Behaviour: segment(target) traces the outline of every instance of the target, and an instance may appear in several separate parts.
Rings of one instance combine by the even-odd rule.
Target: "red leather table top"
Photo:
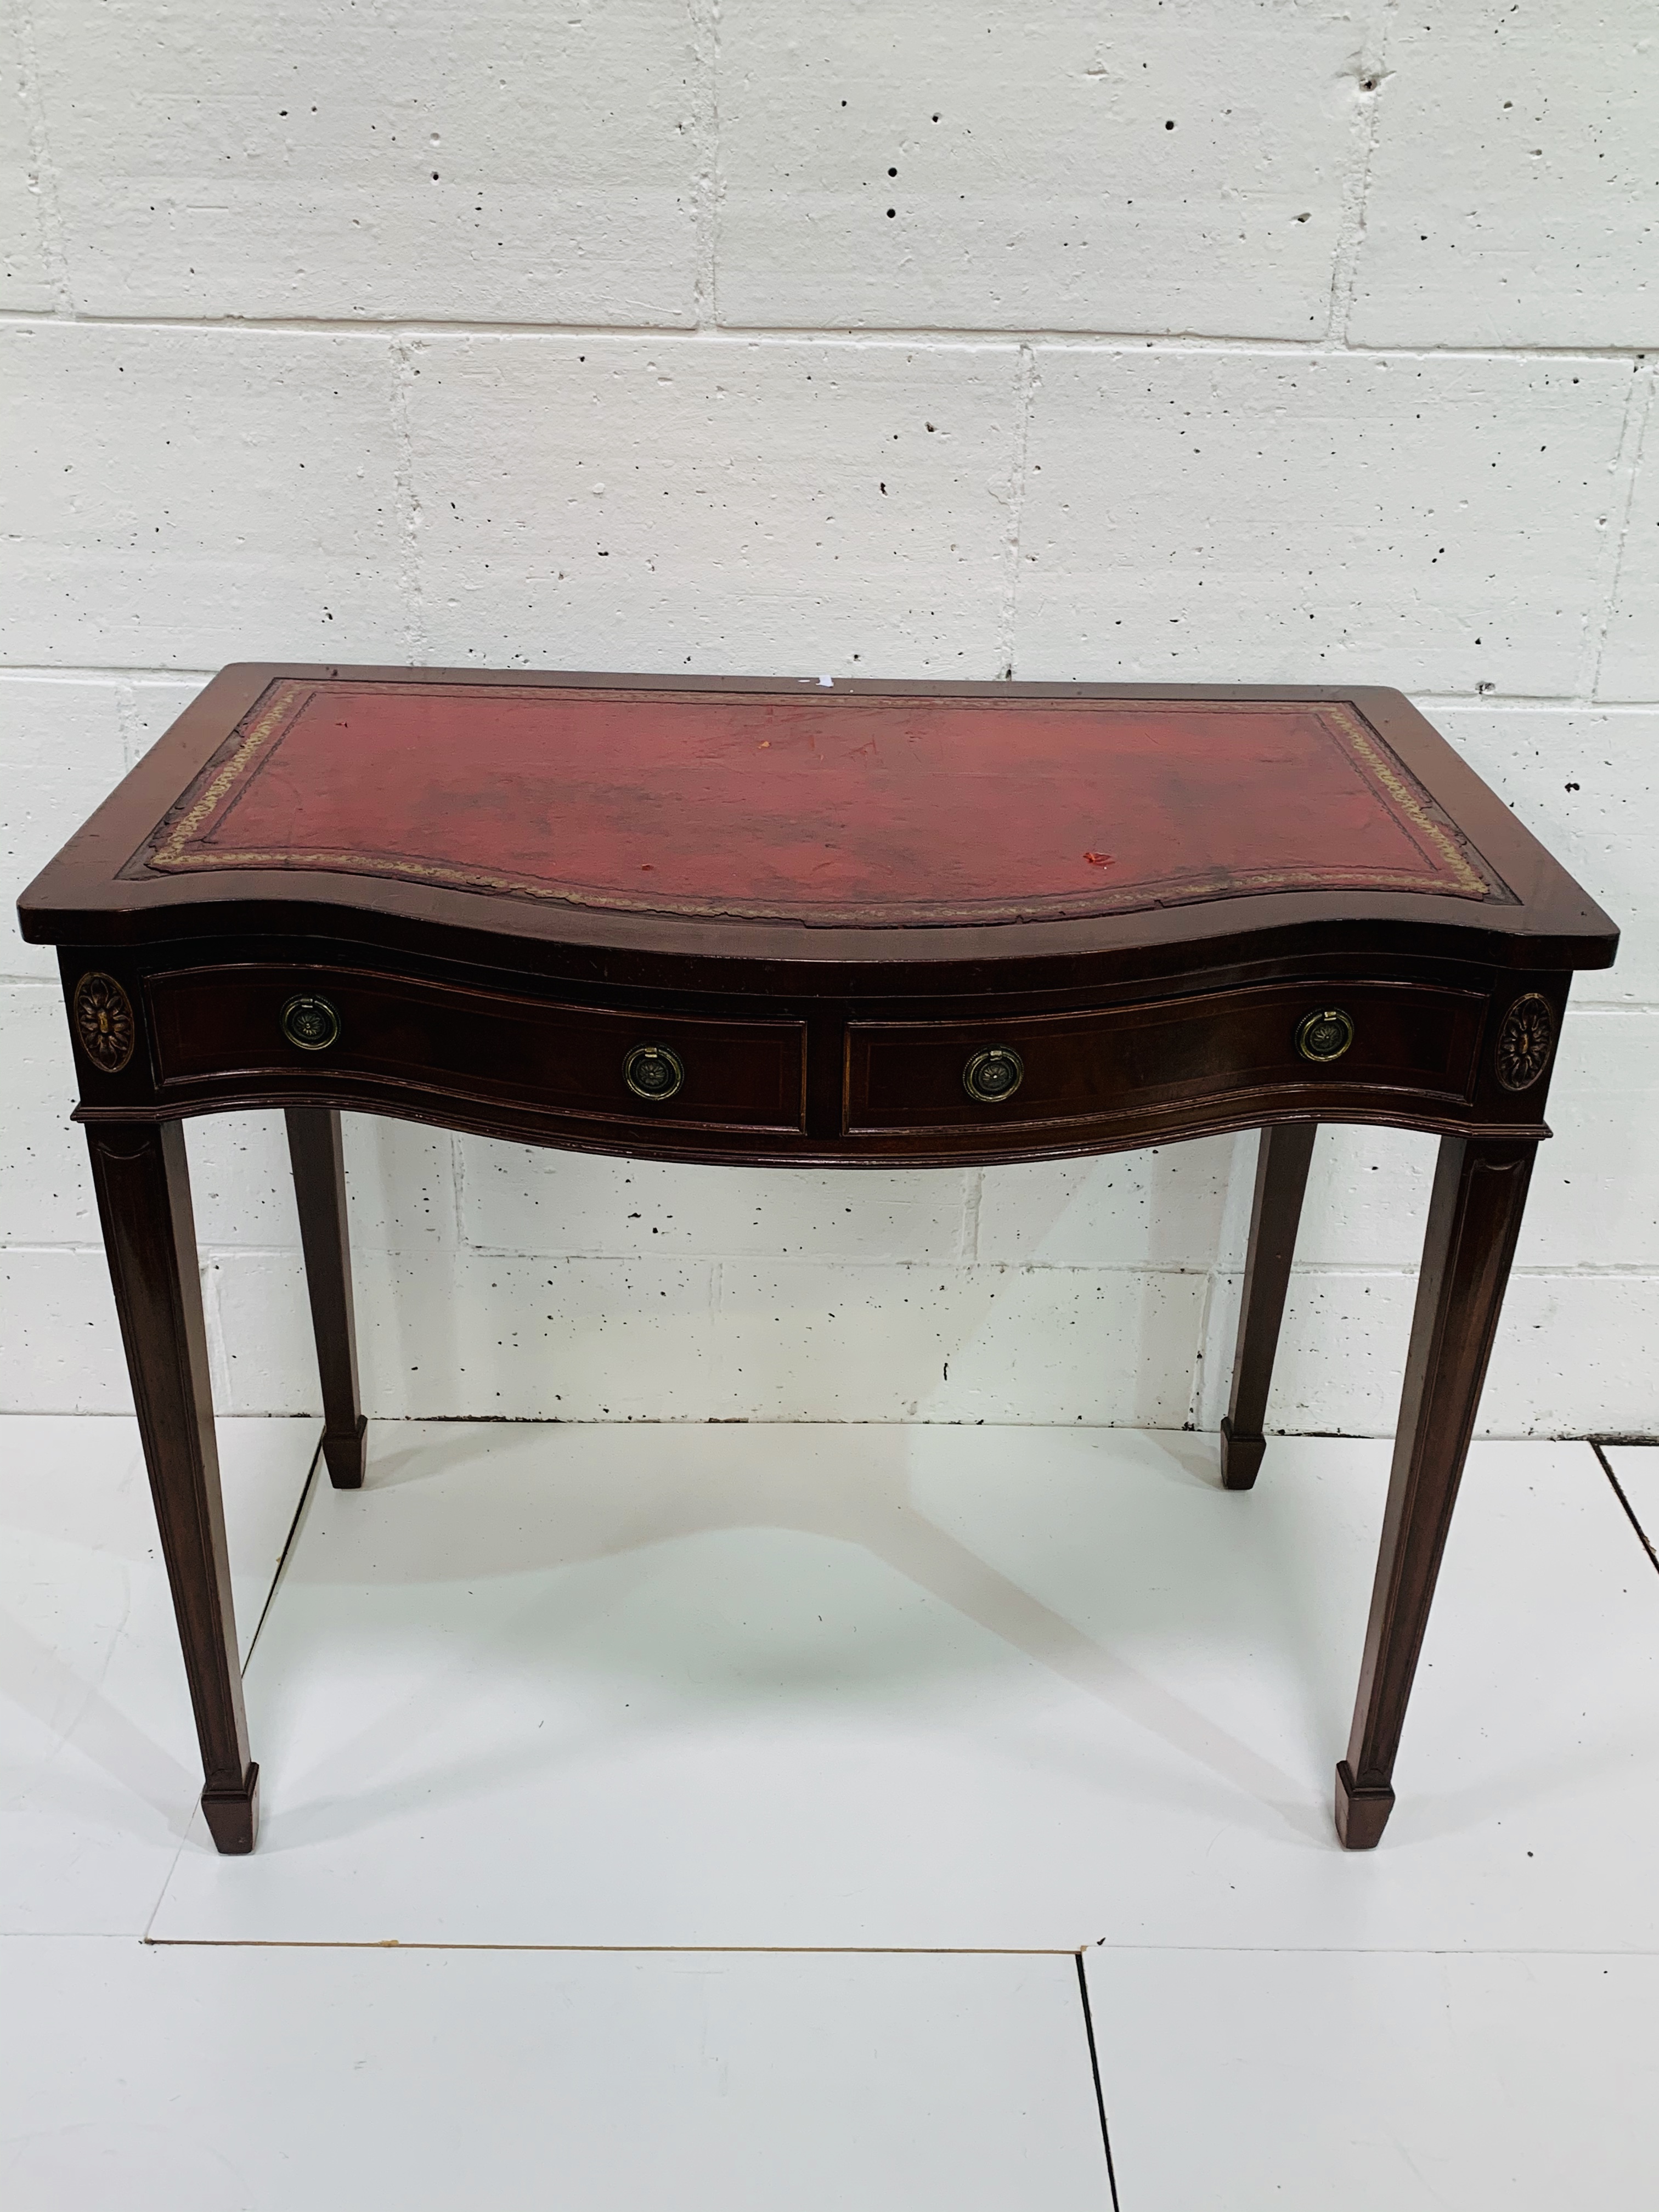
[[[312,868],[626,910],[875,925],[1101,915],[1259,891],[1313,889],[1415,890],[1503,902],[1506,890],[1355,708],[1343,702],[875,696],[812,689],[754,694],[290,678],[271,682],[125,873]]]

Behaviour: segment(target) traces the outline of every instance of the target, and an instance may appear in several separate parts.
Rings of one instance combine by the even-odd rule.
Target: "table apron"
[[[1020,1007],[1006,1000],[895,1009],[831,1000],[772,1003],[672,994],[597,1004],[510,977],[478,981],[335,961],[275,957],[161,968],[104,979],[125,992],[137,1035],[129,1063],[109,1076],[84,1054],[79,1120],[157,1121],[231,1110],[311,1105],[421,1121],[526,1144],[624,1157],[739,1164],[959,1166],[1105,1153],[1290,1121],[1347,1121],[1470,1137],[1540,1139],[1546,1083],[1522,1095],[1499,1083],[1497,1045],[1516,981],[1468,974],[1446,980],[1342,973],[1255,977],[1068,1007]],[[1545,979],[1558,1022],[1567,978]]]

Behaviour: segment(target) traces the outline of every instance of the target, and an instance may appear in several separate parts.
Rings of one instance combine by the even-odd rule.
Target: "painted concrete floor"
[[[410,2207],[1027,2208],[1215,2212],[1645,2202],[1659,2065],[1659,1571],[1635,1522],[1659,1537],[1659,1454],[1574,1443],[1485,1443],[1472,1454],[1381,1849],[1347,1857],[1329,1832],[1330,1771],[1345,1740],[1389,1458],[1381,1443],[1276,1441],[1255,1493],[1219,1492],[1211,1438],[1079,1430],[378,1425],[362,1493],[311,1481],[312,1424],[226,1421],[222,1449],[264,1826],[252,1860],[217,1860],[194,1816],[193,1735],[133,1428],[121,1420],[1,1421],[0,2184],[20,2212]]]

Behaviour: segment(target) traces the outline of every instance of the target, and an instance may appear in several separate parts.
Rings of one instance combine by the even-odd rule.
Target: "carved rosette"
[[[1501,1086],[1511,1091],[1526,1091],[1540,1079],[1550,1063],[1555,1039],[1555,1019],[1551,1007],[1541,994],[1528,993],[1517,999],[1508,1010],[1499,1030],[1495,1050],[1496,1073]]]
[[[136,1024],[130,1000],[119,982],[107,974],[95,971],[83,975],[76,986],[72,1003],[73,1026],[85,1055],[100,1072],[112,1074],[121,1071],[131,1060],[136,1042]]]

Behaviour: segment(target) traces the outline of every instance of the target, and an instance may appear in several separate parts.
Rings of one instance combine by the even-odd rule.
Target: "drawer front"
[[[1419,986],[1350,982],[1271,985],[1077,1014],[946,1024],[854,1023],[848,1027],[845,1124],[849,1132],[1008,1128],[1096,1122],[1152,1109],[1232,1100],[1257,1091],[1282,1095],[1301,1084],[1330,1092],[1411,1092],[1441,1107],[1471,1097],[1486,998],[1482,994]],[[1348,1018],[1353,1033],[1338,1058],[1319,1061],[1306,1057],[1297,1039],[1306,1020],[1334,1009]],[[993,1090],[1009,1080],[1011,1057],[1018,1070],[1018,1085],[1002,1097],[970,1097],[969,1081]],[[1341,1040],[1341,1024],[1319,1026],[1310,1040],[1316,1049]]]
[[[315,1088],[392,1085],[444,1098],[494,1103],[603,1122],[799,1132],[804,1124],[805,1025],[793,1022],[657,1016],[565,1005],[466,987],[324,967],[246,965],[152,976],[147,986],[161,1091],[177,1094],[228,1079],[308,1077]]]

